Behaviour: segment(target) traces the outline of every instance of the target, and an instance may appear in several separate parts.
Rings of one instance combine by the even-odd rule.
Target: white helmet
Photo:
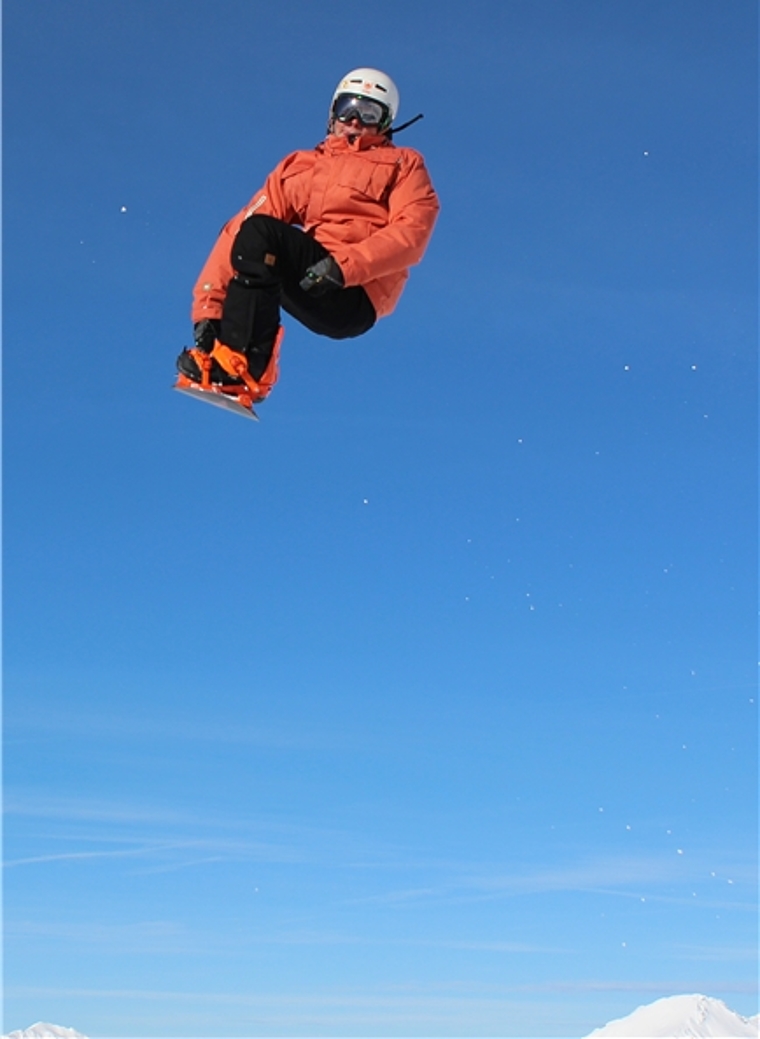
[[[382,104],[388,110],[388,116],[381,128],[384,130],[388,128],[398,113],[400,99],[398,90],[391,78],[379,70],[371,68],[358,68],[346,74],[337,86],[332,98],[330,110],[330,122],[332,122],[334,106],[337,98],[343,95],[353,95],[374,100]]]

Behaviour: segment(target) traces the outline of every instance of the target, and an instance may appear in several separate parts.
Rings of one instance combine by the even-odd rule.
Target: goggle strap
[[[400,126],[391,128],[387,131],[387,135],[390,137],[406,129],[415,123],[424,118],[424,114],[420,113]]]

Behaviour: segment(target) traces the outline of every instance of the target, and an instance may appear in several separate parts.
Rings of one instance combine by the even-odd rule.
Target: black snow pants
[[[254,214],[244,221],[232,245],[231,260],[235,273],[229,284],[223,310],[220,339],[225,344],[246,354],[252,376],[258,379],[267,367],[280,323],[280,307],[315,333],[336,339],[356,337],[368,331],[376,321],[375,310],[365,290],[360,286],[331,290],[315,297],[299,287],[309,267],[329,255],[325,247],[301,230],[273,217]]]

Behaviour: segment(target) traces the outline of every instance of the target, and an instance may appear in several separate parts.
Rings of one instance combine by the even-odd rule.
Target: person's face
[[[343,137],[349,137],[353,139],[358,137],[373,136],[377,135],[379,131],[377,125],[367,126],[363,125],[356,116],[347,122],[343,122],[337,119],[333,120],[332,132],[334,136]]]

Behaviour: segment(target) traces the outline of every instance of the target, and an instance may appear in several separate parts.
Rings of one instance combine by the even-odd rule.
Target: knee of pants
[[[276,241],[278,227],[282,222],[275,218],[254,214],[244,221],[233,243],[231,254],[232,265],[240,274],[270,282],[277,279],[273,269],[277,250]]]

